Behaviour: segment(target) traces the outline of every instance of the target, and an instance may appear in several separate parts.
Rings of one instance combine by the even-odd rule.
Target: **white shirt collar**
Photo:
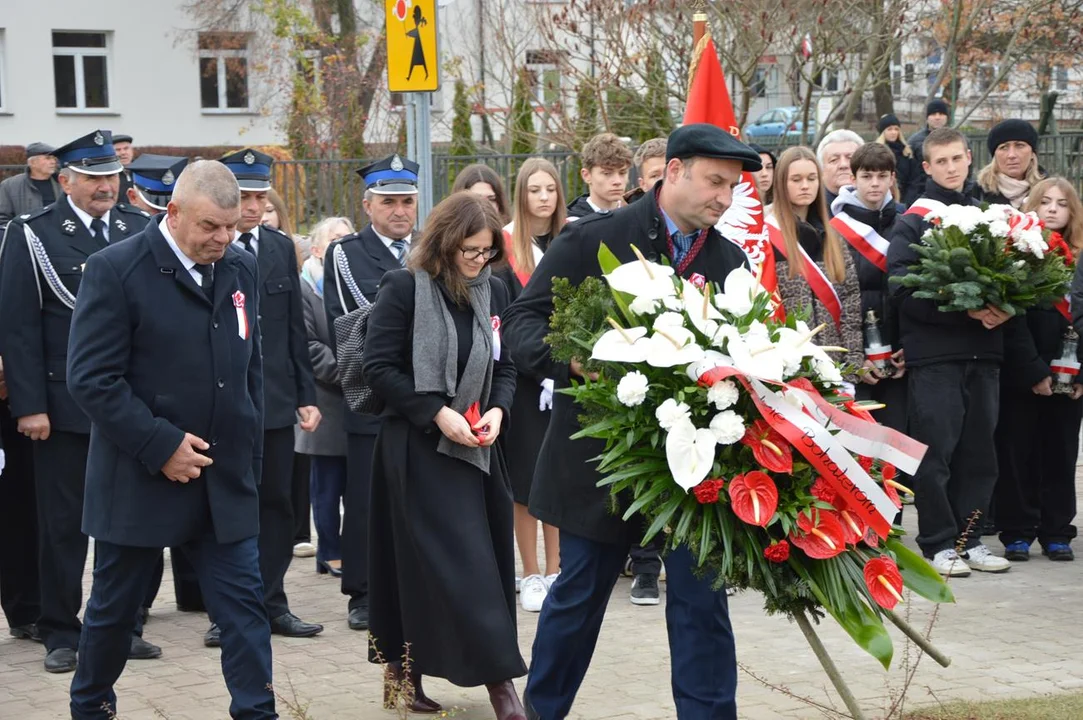
[[[373,231],[389,250],[394,240],[388,237],[381,234],[373,227]],[[410,246],[411,240],[412,235],[408,235],[401,239],[406,243],[407,248]]]
[[[612,211],[610,210],[604,210],[592,201],[589,194],[586,199],[589,206],[597,213],[607,213]],[[622,206],[624,202],[618,202],[617,207],[618,208]]]
[[[188,257],[179,247],[172,235],[168,227],[167,218],[163,218],[158,225],[160,232],[185,269],[191,274],[196,264],[196,261]]]
[[[91,229],[91,224],[94,218],[80,208],[72,201],[70,196],[66,196],[68,202],[71,208],[89,232]],[[106,239],[108,239],[109,229],[109,218],[110,212],[108,211],[100,218],[105,226]]]
[[[252,235],[253,241],[258,243],[259,239],[259,235],[260,225],[257,225],[247,232]],[[234,243],[240,244],[240,237],[243,233],[242,234],[238,229],[235,233]]]

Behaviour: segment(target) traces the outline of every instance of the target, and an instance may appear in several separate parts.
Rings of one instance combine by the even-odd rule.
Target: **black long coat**
[[[601,276],[597,255],[602,240],[622,263],[637,259],[631,248],[632,243],[648,258],[656,261],[668,254],[666,225],[654,202],[644,200],[605,214],[595,214],[568,224],[547,250],[524,291],[508,311],[503,325],[505,340],[521,372],[554,379],[557,390],[569,386],[569,366],[552,360],[549,346],[544,342],[553,308],[552,279],[567,278],[574,286],[591,276]],[[580,429],[577,418],[581,411],[567,394],[554,393],[554,406],[536,471],[530,498],[530,511],[535,517],[558,528],[595,541],[626,545],[641,540],[641,522],[625,522],[610,509],[608,490],[597,486],[600,478],[591,459],[602,453],[603,442],[591,439],[571,441],[570,436]],[[686,277],[698,272],[712,282],[722,283],[730,271],[748,263],[742,250],[712,229],[701,252],[686,270]]]
[[[361,293],[370,303],[375,301],[380,282],[386,272],[402,268],[399,261],[369,225],[359,232],[337,240],[329,246],[325,255],[324,284],[324,302],[331,332],[331,346],[335,349],[334,320],[357,308],[348,288],[340,287],[334,263],[334,249],[339,246],[345,254],[351,271]],[[355,434],[375,435],[379,431],[380,421],[378,417],[364,415],[347,409],[345,411],[345,426],[348,433]]]
[[[258,266],[261,291],[260,319],[265,383],[265,430],[292,427],[296,422],[296,408],[316,405],[316,393],[303,316],[300,284],[293,241],[279,231],[264,225],[258,231]]]
[[[27,228],[40,240],[61,284],[74,296],[78,295],[85,265],[89,256],[107,246],[106,240],[93,237],[72,208],[66,195],[61,195],[56,203],[10,221],[6,232],[0,263],[0,351],[3,358],[12,414],[15,418],[48,412],[52,430],[90,433],[90,422],[71,397],[65,384],[66,367],[72,311],[49,287],[41,270],[34,262],[27,243]],[[150,219],[146,213],[126,207],[113,207],[108,216],[110,245],[139,233]]]
[[[179,546],[212,528],[219,543],[232,543],[258,534],[257,484],[262,456],[263,382],[258,314],[260,307],[256,263],[245,251],[230,247],[215,267],[214,306],[166,242],[155,222],[129,242],[114,245],[90,257],[72,324],[71,351],[68,360],[68,388],[92,422],[82,529],[86,535],[117,544],[148,547]],[[167,479],[160,471],[188,432],[212,445],[206,452],[214,461],[199,478],[184,484]],[[241,292],[247,331],[242,333],[233,296]]]
[[[449,401],[441,395],[416,393],[413,375],[412,332],[414,313],[414,276],[406,269],[386,274],[368,324],[364,366],[366,377],[387,406],[375,446],[369,525],[370,635],[384,662],[400,659],[404,642],[409,642],[413,669],[425,675],[441,677],[463,687],[495,683],[527,673],[517,644],[512,501],[498,445],[492,446],[489,474],[464,461],[436,452],[441,433],[433,418]],[[494,363],[488,408],[500,407],[508,419],[515,385],[515,368],[505,350]],[[472,345],[472,311],[447,303],[457,325],[459,377],[462,373]],[[504,282],[492,277],[491,315],[500,317],[509,302]]]

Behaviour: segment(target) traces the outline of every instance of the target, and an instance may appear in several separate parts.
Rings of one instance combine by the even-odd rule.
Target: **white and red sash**
[[[833,285],[821,269],[798,242],[798,248],[802,255],[802,264],[801,273],[816,297],[825,307],[831,315],[837,328],[841,331],[841,302]],[[785,241],[774,217],[769,217],[765,223],[772,246],[789,261],[786,252]]]
[[[928,198],[919,198],[912,204],[905,214],[912,215],[917,215],[924,218],[932,212],[940,212],[948,206],[944,203]]]
[[[1054,308],[1060,312],[1065,319],[1070,323],[1072,323],[1072,314],[1070,304],[1070,294],[1067,294],[1054,304]]]
[[[889,242],[878,233],[875,228],[854,218],[844,211],[840,211],[830,220],[831,224],[840,235],[864,257],[876,266],[883,272],[887,272],[887,255]]]

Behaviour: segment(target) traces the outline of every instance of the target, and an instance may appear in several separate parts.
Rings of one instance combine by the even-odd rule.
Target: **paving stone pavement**
[[[978,574],[952,581],[958,604],[941,607],[933,633],[934,643],[954,661],[946,670],[924,657],[910,683],[908,703],[1015,696],[1022,697],[1083,690],[1083,562],[1053,563],[1038,555],[1001,576]],[[366,662],[366,634],[349,630],[345,622],[346,604],[336,581],[315,574],[313,560],[296,558],[285,583],[294,612],[306,620],[324,623],[327,630],[315,639],[273,638],[275,685],[281,695],[299,698],[313,720],[364,720],[396,717],[380,707],[381,672]],[[120,720],[205,720],[228,717],[228,697],[221,677],[218,651],[202,647],[202,635],[208,625],[204,615],[177,612],[173,600],[169,565],[144,636],[163,647],[162,659],[130,662],[117,687]],[[675,717],[669,682],[669,658],[663,607],[637,607],[628,602],[630,581],[622,578],[614,591],[594,659],[570,717],[585,720],[667,720]],[[842,708],[798,629],[783,618],[765,616],[758,595],[743,592],[730,600],[742,671],[739,688],[740,717],[749,720],[834,717],[793,697]],[[42,670],[43,646],[10,638],[0,617],[0,718],[7,720],[49,720],[69,717],[67,693],[72,675],[49,675]],[[902,636],[895,632],[896,660],[888,673],[828,621],[819,633],[870,718],[881,718],[905,681],[907,661]],[[455,717],[482,720],[493,717],[483,688],[458,688],[437,680],[426,680],[428,694],[455,710]],[[538,616],[520,611],[520,646],[528,659]],[[912,623],[924,627],[933,606],[916,598],[908,605]],[[908,509],[904,524],[911,533],[916,532],[914,513]],[[754,675],[791,693],[763,686]],[[996,553],[1003,550],[995,538],[986,538]],[[1077,472],[1077,490],[1083,491],[1083,475]],[[292,717],[280,701],[282,718]],[[90,591],[89,566],[84,587]]]

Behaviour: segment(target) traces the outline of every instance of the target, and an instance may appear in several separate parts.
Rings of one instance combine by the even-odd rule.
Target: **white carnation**
[[[817,374],[822,381],[827,384],[841,384],[843,380],[841,373],[837,365],[833,362],[820,359],[814,359],[814,362]]]
[[[669,398],[662,403],[656,410],[656,418],[663,429],[667,431],[675,425],[686,420],[690,421],[690,407],[684,403],[678,403],[675,399]]]
[[[655,329],[659,328],[678,327],[684,327],[685,318],[680,312],[664,312],[656,318],[653,325]]]
[[[717,410],[721,411],[725,410],[733,405],[737,402],[739,396],[739,392],[735,383],[729,380],[723,380],[710,387],[707,394],[707,398],[709,402],[714,404]]]
[[[1001,204],[993,204],[983,214],[983,218],[985,222],[991,225],[995,222],[1004,222],[1016,212],[1013,206]]]
[[[1010,227],[1006,221],[1002,220],[995,220],[988,223],[988,228],[991,235],[995,237],[999,237],[1003,238],[1008,236],[1010,232]]]
[[[726,410],[715,415],[708,427],[714,435],[718,444],[723,445],[730,445],[740,440],[745,435],[745,427],[742,417],[732,410]]]
[[[642,296],[636,298],[629,304],[629,308],[635,315],[644,315],[653,314],[657,312],[659,308],[659,304],[657,300]]]
[[[622,377],[617,386],[617,398],[624,405],[630,407],[634,407],[643,403],[646,397],[649,385],[648,377],[637,371],[632,371]]]
[[[941,224],[945,227],[955,227],[965,234],[972,234],[977,227],[985,221],[984,212],[977,206],[949,205],[941,214]]]

